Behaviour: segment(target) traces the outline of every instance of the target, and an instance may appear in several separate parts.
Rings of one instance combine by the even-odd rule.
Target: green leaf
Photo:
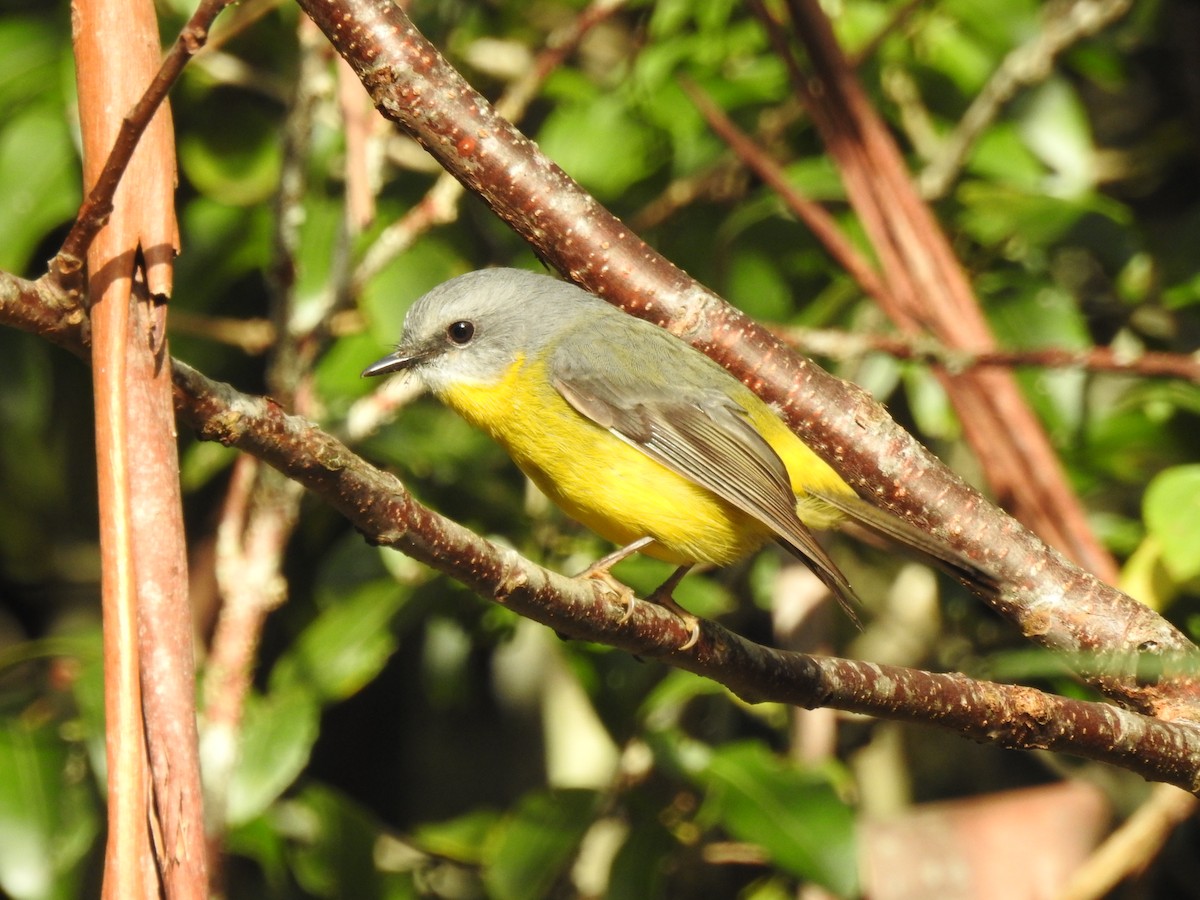
[[[5,896],[20,900],[78,897],[81,874],[76,868],[99,831],[98,812],[76,779],[67,778],[68,747],[48,729],[31,730],[14,723],[0,723],[0,886]]]
[[[742,893],[740,900],[790,900],[797,895],[794,887],[785,879],[781,877],[774,877],[760,880],[749,886]]]
[[[376,355],[363,362],[359,369],[392,349],[400,337],[405,314],[415,300],[436,285],[466,271],[468,267],[452,249],[435,236],[424,236],[421,241],[407,250],[386,266],[365,287],[358,304],[366,315],[370,324],[369,332],[377,344]]]
[[[245,279],[262,280],[261,272],[272,260],[272,224],[267,210],[259,205],[250,209],[198,196],[184,207],[181,217],[181,230],[192,236],[187,249],[176,262],[176,297],[172,302],[185,300],[192,310],[211,311],[231,294],[237,295]]]
[[[748,315],[757,319],[780,321],[786,318],[792,310],[793,300],[788,280],[778,266],[778,259],[772,258],[769,253],[747,249],[735,257],[731,262],[726,296]]]
[[[708,790],[705,812],[717,819],[734,838],[762,846],[777,865],[800,877],[812,880],[841,895],[855,894],[858,885],[853,810],[840,800],[826,775],[813,771],[802,771],[787,765],[760,745],[745,743],[715,749],[702,779]]]
[[[716,618],[737,609],[739,601],[727,588],[715,580],[700,574],[690,574],[682,580],[673,593],[673,597],[682,607],[703,618]],[[614,567],[614,574],[619,580],[633,588],[641,598],[647,597],[671,575],[675,567],[638,553]]]
[[[295,688],[315,695],[315,699],[325,702],[346,698],[354,694],[378,674],[396,648],[396,638],[388,626],[392,617],[410,595],[392,581],[379,579],[360,586],[357,590],[323,612],[306,628],[286,655],[279,660],[271,674],[272,691]]]
[[[655,818],[647,816],[638,820],[626,837],[614,859],[610,871],[606,900],[643,900],[662,896],[666,877],[662,862],[677,848],[677,842],[666,828]]]
[[[199,441],[186,447],[181,454],[180,465],[180,480],[185,492],[196,491],[208,484],[217,476],[228,471],[238,456],[238,451],[214,441]]]
[[[1019,280],[1002,288],[995,296],[988,296],[988,316],[1002,345],[1021,347],[1049,347],[1084,350],[1092,345],[1087,322],[1074,299],[1067,291],[1052,285],[1033,285]],[[1031,369],[1018,371],[1017,377],[1026,390],[1026,395],[1050,430],[1053,436],[1065,442],[1070,440],[1084,423],[1086,391],[1090,382],[1083,371],[1072,369]]]
[[[965,230],[984,245],[1008,243],[1005,251],[1018,258],[1024,255],[1029,247],[1040,247],[1059,239],[1091,209],[1083,203],[1073,200],[1065,200],[1034,192],[1023,192],[998,183],[966,182],[959,189],[957,195],[963,206],[960,221]]]
[[[247,698],[237,762],[232,773],[228,793],[227,823],[240,825],[259,815],[289,787],[307,764],[318,733],[318,707],[313,695],[300,689],[279,690],[264,698],[252,696]]]
[[[1034,36],[1042,25],[1040,5],[1032,0],[1006,0],[1002,3],[996,3],[989,0],[948,0],[938,8],[956,17],[972,35],[982,39],[997,53],[1009,52],[1014,44]]]
[[[6,120],[25,104],[49,101],[61,102],[61,96],[48,97],[47,87],[56,83],[59,74],[58,63],[64,49],[51,26],[44,21],[7,14],[0,22],[0,115]]]
[[[537,136],[543,152],[600,199],[616,197],[649,174],[656,144],[655,136],[644,125],[633,118],[622,99],[616,96],[598,97],[587,104],[565,105],[557,108],[547,119]]]
[[[959,90],[971,95],[982,86],[995,69],[996,57],[975,36],[969,35],[955,22],[944,16],[934,15],[916,37],[923,62],[952,81]]]
[[[901,375],[905,388],[907,401],[914,420],[923,434],[947,440],[957,437],[961,432],[959,420],[942,384],[928,367],[907,365],[901,368]]]
[[[991,179],[1027,193],[1035,193],[1040,190],[1046,174],[1045,167],[1032,152],[1027,141],[1023,140],[1019,130],[1013,123],[1000,122],[985,131],[971,152],[967,168],[972,174],[985,179]]]
[[[365,331],[340,338],[332,344],[317,365],[317,385],[322,395],[331,398],[330,413],[334,415],[344,415],[352,399],[366,394],[378,387],[379,379],[365,379],[360,376],[361,369],[393,350],[395,340],[381,344],[370,332]]]
[[[483,809],[473,811],[448,821],[422,825],[415,831],[414,841],[419,848],[432,855],[471,864],[480,863],[487,836],[497,825],[500,819],[499,813]]]
[[[405,875],[381,872],[375,860],[375,847],[381,832],[381,826],[368,812],[350,799],[327,787],[314,785],[308,787],[280,813],[281,818],[293,819],[302,826],[301,839],[293,843],[291,855],[292,870],[301,886],[310,894],[317,897],[377,900],[407,894],[397,889],[410,879]]]
[[[653,730],[663,730],[677,726],[689,703],[698,697],[728,695],[728,689],[712,680],[672,668],[647,694],[640,708],[640,715],[646,722],[646,726]]]
[[[276,189],[281,163],[280,143],[275,121],[246,102],[231,102],[229,90],[215,90],[208,94],[203,103],[195,108],[198,127],[183,134],[178,144],[180,165],[185,175],[202,193],[220,202],[246,207],[262,203],[269,199]]]
[[[260,816],[229,830],[225,841],[227,853],[254,860],[258,865],[263,883],[256,894],[260,896],[283,896],[290,879],[287,862],[287,839],[275,822],[264,816]]]
[[[1047,192],[1060,197],[1082,197],[1092,188],[1096,177],[1093,143],[1086,111],[1074,90],[1063,79],[1051,79],[1032,90],[1025,100],[1019,127],[1022,136],[1030,148],[1054,173],[1044,186]]]
[[[1172,577],[1181,582],[1200,576],[1200,463],[1174,467],[1158,474],[1148,486],[1144,500],[1144,517],[1150,533],[1157,538],[1161,547],[1163,563]]]
[[[36,247],[50,229],[70,219],[79,206],[77,162],[65,121],[53,109],[35,107],[29,111],[2,123],[0,130],[0,208],[5,212],[0,217],[0,268],[19,273],[25,270]]]
[[[493,832],[485,850],[485,880],[490,896],[499,900],[533,900],[547,895],[554,884],[560,879],[577,852],[580,841],[592,822],[598,810],[598,797],[594,792],[579,790],[530,793],[521,801],[512,815]]]

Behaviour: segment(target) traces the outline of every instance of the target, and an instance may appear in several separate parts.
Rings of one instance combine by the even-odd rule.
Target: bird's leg
[[[580,573],[577,577],[595,579],[600,581],[614,593],[626,607],[626,611],[618,622],[623,623],[631,616],[636,599],[631,589],[610,576],[609,569],[652,542],[653,538],[647,536],[637,540],[610,553],[593,563]]]
[[[689,639],[678,649],[687,650],[696,644],[700,636],[700,622],[699,618],[685,609],[674,600],[673,592],[683,578],[692,568],[694,564],[680,565],[660,586],[653,591],[647,599],[671,611],[688,624],[690,632]]]
[[[616,550],[587,567],[578,577],[598,579],[613,591],[626,606],[626,610],[619,621],[621,625],[632,616],[637,600],[631,589],[614,579],[609,573],[610,568],[653,542],[654,538],[646,536]],[[690,631],[689,639],[681,646],[680,651],[689,649],[698,641],[700,634],[699,619],[679,605],[673,598],[673,591],[693,565],[689,564],[678,567],[647,599],[673,612],[688,624]]]
[[[654,541],[653,537],[645,536],[610,553],[593,563],[577,576],[583,578],[599,578],[603,580],[611,568]]]

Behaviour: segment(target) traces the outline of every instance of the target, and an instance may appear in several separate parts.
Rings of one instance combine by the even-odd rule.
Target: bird
[[[462,274],[433,288],[409,307],[396,350],[362,370],[365,377],[405,371],[443,403],[499,443],[522,472],[567,515],[619,547],[582,573],[605,580],[609,568],[635,551],[674,564],[676,571],[651,597],[686,619],[693,631],[687,647],[698,639],[698,622],[670,597],[679,580],[695,564],[729,565],[774,540],[808,565],[856,623],[859,601],[853,587],[812,533],[837,526],[849,517],[940,562],[951,571],[975,575],[972,564],[919,529],[862,500],[848,483],[784,423],[770,406],[721,366],[668,331],[624,312],[578,286],[539,273],[509,268],[492,268]]]

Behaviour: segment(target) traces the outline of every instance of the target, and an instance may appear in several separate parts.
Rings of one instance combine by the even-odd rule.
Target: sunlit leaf
[[[736,744],[716,749],[702,778],[708,790],[705,811],[735,838],[763,847],[775,863],[798,876],[816,881],[842,896],[854,893],[858,882],[853,812],[837,795],[826,776],[816,772],[805,772],[788,766],[758,744]]]
[[[315,699],[302,689],[276,690],[266,697],[248,697],[237,755],[237,760],[227,792],[228,800],[227,820],[232,825],[239,825],[260,814],[291,785],[307,763],[318,733],[318,709]]]
[[[526,900],[546,896],[549,889],[562,875],[598,810],[598,797],[590,791],[565,791],[539,792],[527,795],[506,820],[496,828],[490,837],[486,850],[484,879],[490,895],[498,900]]]
[[[384,900],[389,897],[410,896],[402,890],[410,881],[407,875],[380,871],[375,859],[375,846],[380,833],[380,825],[366,810],[348,798],[326,787],[309,786],[280,815],[305,822],[301,840],[294,842],[290,857],[291,869],[299,883],[313,896],[333,898],[351,897],[366,900]]]
[[[271,679],[272,689],[295,689],[312,693],[319,700],[341,699],[353,694],[377,674],[396,648],[396,638],[386,625],[407,598],[407,593],[390,581],[381,580],[362,585],[353,596],[347,596],[340,603],[325,610],[299,637],[292,648],[274,667]]]
[[[1173,577],[1182,582],[1200,575],[1200,465],[1188,465],[1172,468],[1157,475],[1148,486],[1144,502],[1145,517],[1148,528],[1161,544],[1163,562]]]
[[[477,863],[482,860],[484,846],[488,835],[500,820],[500,813],[479,809],[449,821],[423,824],[415,833],[415,842],[428,853],[467,863]]]
[[[77,897],[83,873],[75,869],[99,829],[99,815],[77,780],[66,777],[68,747],[49,730],[32,730],[13,722],[0,721],[0,821],[0,888],[6,896],[21,900]]]
[[[537,136],[542,149],[573,177],[599,197],[613,197],[647,176],[657,151],[655,137],[647,128],[630,116],[629,111],[617,96],[598,98],[586,106],[574,105],[559,107],[547,120]]]
[[[51,228],[67,221],[74,215],[80,201],[75,170],[77,163],[66,123],[50,109],[35,107],[0,124],[0,208],[5,211],[0,217],[0,268],[22,274],[30,262],[30,254]]]

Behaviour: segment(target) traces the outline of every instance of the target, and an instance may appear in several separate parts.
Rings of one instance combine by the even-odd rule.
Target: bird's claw
[[[682,617],[684,622],[689,625],[689,638],[678,648],[680,652],[689,650],[696,645],[699,640],[701,632],[701,628],[699,618],[690,615]]]
[[[647,600],[665,608],[676,615],[689,627],[689,638],[677,649],[681,651],[689,650],[698,643],[701,633],[700,619],[686,610],[675,601],[672,595],[673,590],[691,566],[682,566],[658,588],[650,594]],[[608,570],[615,562],[613,553],[584,570],[578,577],[597,580],[625,606],[625,611],[618,620],[617,625],[625,624],[632,616],[639,601],[632,589],[615,579]]]
[[[621,595],[619,599],[625,604],[625,611],[618,620],[617,625],[623,625],[633,616],[634,610],[638,602],[636,595],[632,590],[628,590],[625,594]]]
[[[617,624],[623,624],[630,619],[633,613],[637,600],[633,590],[616,579],[604,568],[593,566],[581,573],[579,577],[597,581],[620,602],[625,606],[625,610]]]
[[[664,585],[652,593],[647,599],[668,610],[673,613],[687,625],[689,630],[689,637],[677,650],[686,651],[695,646],[699,640],[701,633],[701,626],[699,618],[682,607],[671,595],[670,591],[662,589],[668,586]]]

